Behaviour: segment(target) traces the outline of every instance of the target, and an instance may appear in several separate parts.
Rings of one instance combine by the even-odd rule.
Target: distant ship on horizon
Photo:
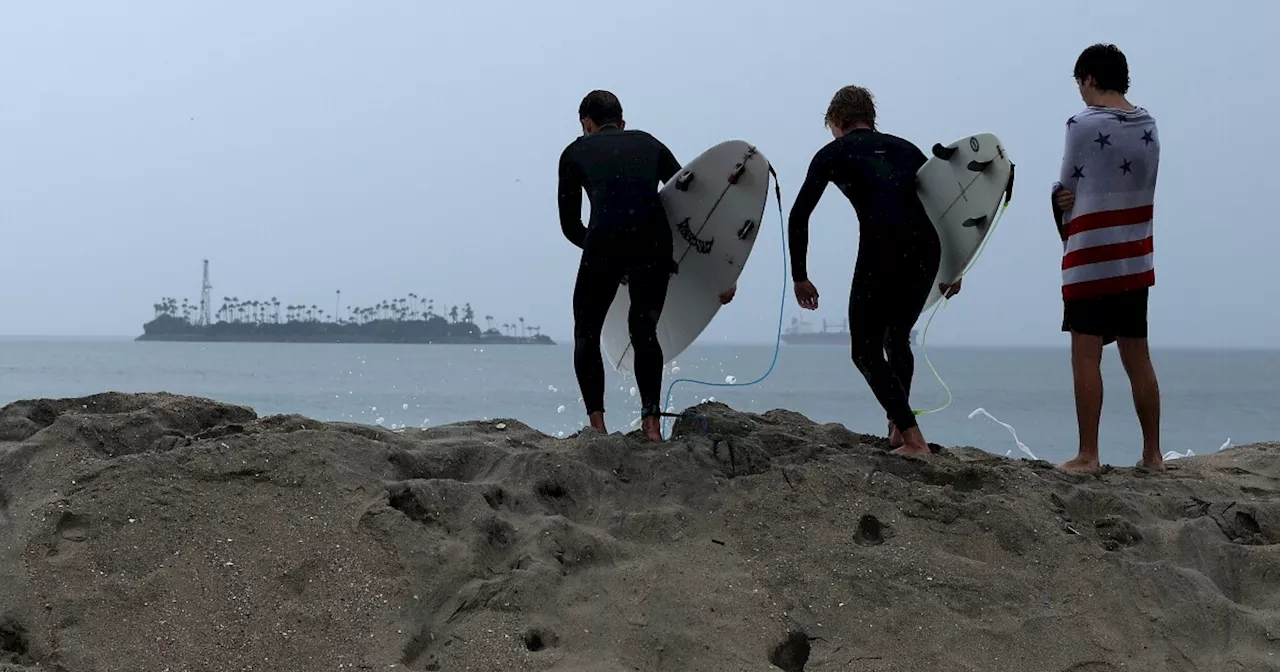
[[[821,330],[817,331],[812,330],[809,322],[793,317],[789,327],[781,336],[783,342],[792,345],[840,345],[847,346],[851,343],[847,317],[841,324],[839,330],[829,328],[827,320],[823,319]],[[913,329],[910,335],[910,341],[912,345],[916,344],[917,331]]]

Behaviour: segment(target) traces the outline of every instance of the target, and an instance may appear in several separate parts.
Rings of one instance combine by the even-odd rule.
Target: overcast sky
[[[1049,217],[1048,188],[1059,172],[1065,119],[1082,107],[1070,73],[1078,52],[1095,41],[1115,41],[1130,57],[1133,102],[1151,110],[1161,127],[1162,161],[1156,204],[1157,283],[1151,301],[1152,343],[1167,346],[1275,346],[1280,329],[1274,282],[1263,274],[1280,246],[1280,225],[1268,207],[1277,179],[1263,168],[1280,150],[1276,132],[1279,2],[1258,0],[1216,3],[1110,2],[1039,3],[1020,0],[882,2],[661,0],[642,3],[365,1],[320,0],[0,2],[0,334],[137,334],[159,296],[199,298],[200,259],[211,259],[215,295],[333,306],[337,288],[346,304],[364,304],[413,292],[510,321],[520,316],[562,342],[571,334],[570,295],[579,252],[560,234],[555,209],[555,167],[562,148],[580,133],[575,108],[586,91],[604,87],[620,95],[629,127],[653,132],[684,162],[724,139],[754,142],[777,168],[788,209],[812,154],[830,139],[821,117],[833,92],[847,83],[869,86],[878,99],[881,128],[927,147],[981,131],[998,133],[1018,167],[1014,201],[960,295],[932,325],[931,344],[1061,344],[1060,245]],[[703,340],[771,341],[783,275],[773,198],[767,219],[732,305],[719,313]],[[814,318],[843,319],[857,240],[853,209],[830,187],[814,217],[809,267],[823,304]],[[788,317],[799,314],[787,282]]]

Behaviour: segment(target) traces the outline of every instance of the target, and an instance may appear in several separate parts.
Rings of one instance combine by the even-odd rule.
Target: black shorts
[[[1149,289],[1136,290],[1086,299],[1064,301],[1064,315],[1062,331],[1102,337],[1105,345],[1120,339],[1146,339],[1148,334],[1147,316]]]

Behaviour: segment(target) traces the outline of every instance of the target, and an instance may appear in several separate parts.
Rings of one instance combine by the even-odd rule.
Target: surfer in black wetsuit
[[[568,240],[583,250],[573,295],[575,371],[592,428],[606,432],[603,418],[605,377],[600,341],[604,321],[621,282],[626,282],[630,298],[628,324],[633,348],[634,368],[642,404],[642,428],[649,438],[661,441],[660,398],[663,356],[655,329],[663,308],[670,276],[674,269],[672,235],[657,186],[670,180],[681,167],[667,146],[643,131],[625,129],[620,102],[613,93],[597,90],[588,94],[580,104],[579,115],[584,135],[572,142],[562,153],[559,163],[558,209],[562,231]],[[581,191],[586,190],[590,204],[590,222],[585,227],[581,219]]]
[[[852,359],[888,415],[891,446],[900,454],[925,455],[931,453],[908,402],[914,362],[909,335],[934,284],[940,260],[940,242],[916,192],[916,172],[927,161],[923,153],[908,140],[875,131],[875,104],[869,90],[851,86],[837,91],[824,118],[835,139],[816,154],[790,213],[789,240],[796,297],[803,309],[817,309],[819,294],[808,277],[806,264],[809,218],[828,183],[835,183],[853,205],[859,224],[859,247],[849,302]],[[959,284],[939,288],[949,297],[959,291]]]

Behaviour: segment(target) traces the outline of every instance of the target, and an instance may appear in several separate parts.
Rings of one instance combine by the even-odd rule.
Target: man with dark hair
[[[824,118],[835,139],[816,153],[790,212],[789,237],[795,294],[802,308],[817,309],[819,294],[807,275],[808,220],[828,183],[835,183],[853,205],[859,225],[859,245],[849,304],[852,359],[888,415],[890,442],[896,453],[921,456],[931,454],[908,401],[915,363],[909,337],[936,279],[941,253],[939,237],[917,194],[916,174],[927,158],[910,141],[877,131],[874,97],[864,87],[848,86],[835,93]],[[949,298],[959,291],[959,284],[941,288]]]
[[[1147,110],[1133,105],[1126,98],[1130,83],[1127,58],[1114,44],[1094,44],[1078,55],[1073,74],[1086,109],[1067,120],[1061,179],[1053,185],[1051,200],[1058,233],[1064,244],[1062,292],[1064,304],[1063,331],[1071,334],[1072,364],[1079,435],[1079,454],[1061,466],[1068,470],[1096,474],[1100,469],[1098,440],[1103,391],[1100,367],[1103,347],[1115,341],[1131,384],[1134,403],[1143,434],[1143,467],[1163,469],[1159,437],[1160,393],[1147,342],[1148,289],[1155,283],[1153,256],[1153,206],[1160,150],[1156,121]]]
[[[657,324],[665,302],[669,278],[674,269],[672,233],[657,188],[676,174],[681,166],[665,145],[644,131],[626,130],[619,98],[607,91],[595,90],[584,97],[578,111],[583,134],[567,146],[559,160],[558,209],[564,237],[583,250],[573,294],[575,370],[592,429],[603,432],[605,374],[600,342],[603,324],[621,282],[625,282],[631,300],[628,321],[633,350],[634,368],[642,404],[642,429],[650,439],[661,441],[660,390],[664,357],[657,339]],[[581,191],[586,190],[590,204],[590,223],[584,227],[581,217]]]

